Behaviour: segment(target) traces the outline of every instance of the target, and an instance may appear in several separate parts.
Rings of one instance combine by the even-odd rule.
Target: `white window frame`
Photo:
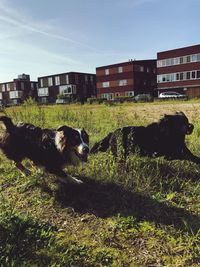
[[[60,85],[60,76],[55,76],[55,85]]]
[[[74,86],[76,85],[70,85],[72,84],[68,85],[65,85],[59,86],[59,93],[64,95],[68,95],[73,94],[74,90]]]
[[[130,96],[134,96],[134,91],[125,91],[125,96],[130,97]]]
[[[65,79],[66,77],[66,84],[69,84],[69,75],[67,73]]]
[[[3,98],[3,95],[1,91],[0,93],[0,100],[4,99]]]
[[[42,77],[40,80],[40,87],[43,87],[44,86]]]
[[[9,94],[9,98],[12,99],[20,99],[22,97],[23,93],[22,91],[18,91],[14,90],[16,91],[10,91]]]
[[[38,88],[38,96],[41,97],[45,96],[49,96],[49,88],[47,87],[41,87],[43,88]]]
[[[53,86],[53,78],[52,77],[48,77],[48,84],[49,88],[51,86]]]
[[[105,69],[105,75],[109,75],[109,69]]]
[[[102,87],[104,88],[108,88],[110,86],[110,82],[108,81],[106,82],[102,82]]]
[[[118,69],[118,73],[122,73],[123,71],[123,66],[119,66]]]
[[[6,86],[6,91],[10,91],[10,83],[7,83]]]
[[[119,86],[126,86],[127,84],[127,80],[125,79],[121,80],[119,80]]]

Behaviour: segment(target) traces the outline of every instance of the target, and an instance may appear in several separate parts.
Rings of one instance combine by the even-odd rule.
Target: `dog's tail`
[[[8,132],[12,132],[14,130],[15,126],[12,121],[11,118],[10,118],[6,116],[0,116],[0,121],[2,121],[6,127],[6,128]]]
[[[112,131],[111,133],[110,133],[104,138],[100,141],[94,144],[95,145],[91,148],[90,153],[94,154],[100,152],[106,152],[110,146],[110,140],[113,133]]]

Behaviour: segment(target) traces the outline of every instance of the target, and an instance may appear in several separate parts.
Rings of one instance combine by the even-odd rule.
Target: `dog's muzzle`
[[[186,134],[188,135],[192,134],[194,128],[193,124],[188,124],[188,126],[186,130]]]
[[[82,161],[86,162],[88,157],[89,149],[90,148],[86,145],[82,145],[82,144],[78,146],[75,150],[76,154]]]

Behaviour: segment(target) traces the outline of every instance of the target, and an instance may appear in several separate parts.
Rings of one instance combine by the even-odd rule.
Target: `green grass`
[[[123,164],[114,160],[111,154],[105,153],[90,156],[87,164],[82,164],[78,167],[69,167],[65,170],[79,177],[85,181],[84,186],[64,185],[58,184],[53,176],[44,173],[40,170],[32,169],[32,176],[25,177],[15,169],[14,165],[0,153],[0,266],[123,266],[139,267],[144,266],[194,267],[200,265],[200,185],[199,181],[200,171],[200,166],[186,161],[167,161],[162,158],[157,159],[143,158],[133,155]],[[39,126],[55,128],[63,124],[75,127],[84,127],[89,134],[91,145],[114,129],[126,125],[145,125],[160,118],[162,114],[181,110],[186,113],[195,126],[194,133],[187,138],[188,145],[195,154],[200,155],[200,105],[198,101],[143,103],[141,104],[93,105],[42,106],[28,105],[6,109],[5,113],[16,121],[24,121],[33,123]],[[29,164],[28,159],[25,164]]]

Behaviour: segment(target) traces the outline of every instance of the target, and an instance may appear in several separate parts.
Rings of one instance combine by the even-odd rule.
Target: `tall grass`
[[[86,183],[81,187],[58,184],[53,177],[37,169],[32,169],[32,175],[24,178],[4,156],[0,153],[0,197],[0,261],[2,266],[160,266],[179,267],[198,266],[200,262],[200,233],[199,229],[200,193],[199,177],[200,167],[187,161],[167,161],[162,158],[154,159],[132,155],[124,162],[114,159],[110,153],[101,153],[97,155],[90,155],[88,163],[75,167],[70,166],[65,170],[80,178]],[[109,132],[124,125],[144,125],[159,119],[160,115],[180,110],[184,111],[195,125],[194,133],[187,138],[187,144],[196,155],[200,155],[200,126],[199,122],[200,114],[199,104],[195,102],[171,103],[166,102],[153,104],[119,104],[112,106],[96,105],[38,106],[34,103],[28,104],[21,107],[9,108],[5,110],[6,115],[11,116],[14,121],[26,121],[42,127],[55,128],[63,124],[86,129],[90,136],[90,143],[92,144],[103,137]]]

